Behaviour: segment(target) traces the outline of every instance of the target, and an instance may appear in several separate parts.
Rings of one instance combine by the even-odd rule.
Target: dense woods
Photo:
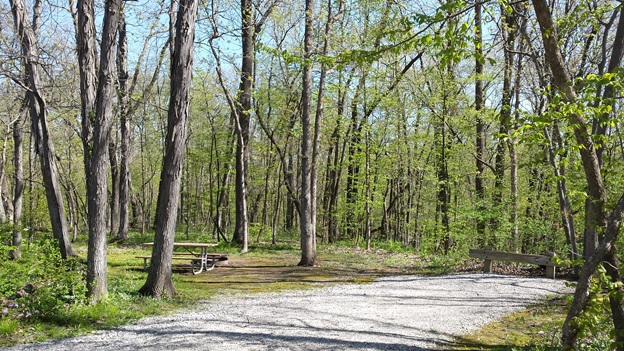
[[[51,231],[64,258],[74,255],[71,242],[84,232],[88,237],[87,294],[96,301],[106,296],[106,241],[127,241],[129,230],[156,237],[152,270],[142,292],[154,296],[175,294],[170,275],[172,241],[194,232],[219,241],[235,241],[245,253],[249,242],[301,241],[301,265],[316,265],[317,243],[345,242],[369,248],[376,242],[397,242],[429,255],[465,255],[469,247],[493,247],[504,251],[537,253],[552,252],[577,264],[578,287],[563,331],[564,348],[573,350],[579,330],[574,321],[587,305],[593,276],[602,263],[614,294],[610,295],[616,340],[624,342],[624,322],[617,244],[624,207],[624,146],[622,124],[624,5],[612,0],[455,1],[309,0],[173,1],[14,0],[0,2],[0,148],[0,220],[6,224],[12,259],[19,259],[21,245]]]

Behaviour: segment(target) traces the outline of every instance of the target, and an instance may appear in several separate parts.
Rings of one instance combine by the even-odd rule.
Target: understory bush
[[[4,230],[0,247],[0,298],[2,305],[2,318],[22,319],[26,318],[31,319],[35,318],[44,319],[57,315],[59,310],[84,301],[86,290],[84,279],[85,264],[79,258],[73,257],[62,260],[56,240],[48,237],[34,241],[28,245],[22,246],[22,257],[17,260],[11,260],[8,253],[13,247],[6,245],[11,231]]]

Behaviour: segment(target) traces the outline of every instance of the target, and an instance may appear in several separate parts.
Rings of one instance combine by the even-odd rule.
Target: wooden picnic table
[[[185,260],[190,261],[191,265],[192,274],[198,274],[205,270],[206,271],[212,270],[220,259],[227,258],[227,254],[221,253],[208,253],[209,248],[217,246],[217,244],[213,243],[181,242],[173,242],[174,250],[174,254],[172,258],[174,260]],[[144,269],[147,269],[147,259],[152,258],[149,256],[137,256],[137,258],[144,258]],[[152,242],[142,244],[145,246],[151,247],[155,244]],[[179,253],[181,252],[175,253],[176,249],[180,249],[185,252]],[[194,267],[198,265],[198,270]]]

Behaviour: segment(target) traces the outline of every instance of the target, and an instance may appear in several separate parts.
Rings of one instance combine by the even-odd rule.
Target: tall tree
[[[139,291],[140,294],[159,298],[163,296],[172,296],[177,293],[172,280],[171,264],[181,184],[182,168],[187,142],[187,130],[189,114],[189,106],[193,64],[193,48],[198,4],[198,0],[180,0],[175,23],[175,34],[171,62],[170,93],[164,156],[159,188],[156,215],[156,228],[149,272],[146,282]]]
[[[247,203],[247,170],[249,154],[249,133],[250,117],[252,109],[252,81],[254,65],[255,43],[254,35],[255,31],[252,0],[241,0],[241,11],[242,25],[241,29],[242,39],[242,57],[240,79],[235,108],[233,112],[236,122],[237,134],[235,195],[236,211],[235,227],[233,240],[241,245],[241,251],[246,253],[247,249],[249,232],[248,227],[249,223]]]
[[[481,0],[476,0],[474,9],[475,13],[474,17],[475,21],[475,98],[476,124],[476,137],[475,141],[476,153],[476,164],[477,172],[475,178],[475,189],[477,200],[477,208],[483,211],[485,199],[484,178],[485,164],[484,160],[485,150],[485,124],[482,116],[484,104],[483,77],[484,65],[482,30],[482,5]],[[480,214],[477,218],[477,231],[478,239],[482,240],[486,243],[485,237],[486,221]]]
[[[119,216],[118,227],[112,226],[111,231],[116,232],[116,239],[122,241],[127,239],[130,225],[129,220],[130,187],[131,183],[130,171],[131,153],[131,142],[132,134],[131,121],[137,110],[145,104],[151,91],[158,80],[169,45],[169,39],[163,45],[158,56],[156,65],[151,77],[137,95],[136,91],[139,81],[140,72],[150,47],[150,43],[156,34],[160,18],[156,17],[143,44],[143,48],[136,63],[132,77],[128,71],[128,45],[126,17],[124,5],[120,18],[116,61],[117,65],[117,90],[118,106],[117,113],[119,117],[120,147],[119,178],[117,185],[118,189]]]
[[[100,48],[99,69],[96,80],[96,60],[94,10],[93,0],[79,0],[78,5],[78,53],[81,76],[81,88],[83,139],[87,192],[88,222],[89,230],[87,264],[87,286],[88,294],[93,301],[100,301],[107,293],[107,264],[106,239],[108,224],[108,184],[109,144],[113,118],[113,97],[115,93],[115,78],[116,36],[122,4],[122,0],[114,0],[106,2]]]
[[[312,97],[312,54],[314,49],[313,44],[314,0],[305,0],[305,20],[303,66],[302,92],[301,101],[301,124],[302,128],[301,145],[301,178],[300,213],[301,259],[299,263],[300,266],[312,266],[316,264],[316,207],[315,202],[316,186],[315,177],[316,166],[313,164],[314,158],[313,154],[315,149],[316,137],[312,128],[312,113],[311,109]]]
[[[125,15],[125,11],[122,10],[120,17],[117,52],[117,71],[119,108],[120,138],[120,153],[121,157],[119,167],[119,178],[118,182],[119,186],[118,194],[119,202],[119,224],[117,228],[112,227],[111,230],[117,230],[117,240],[128,240],[129,224],[130,170],[130,117],[128,114],[129,100],[128,71],[127,67],[128,49],[127,33]]]
[[[53,234],[59,243],[61,255],[64,259],[74,254],[70,241],[67,222],[58,175],[54,150],[47,122],[47,103],[44,96],[40,74],[41,68],[39,57],[39,44],[35,33],[29,22],[25,2],[21,0],[11,1],[11,8],[14,20],[15,29],[21,44],[22,59],[25,73],[25,80],[24,85],[27,89],[27,97],[31,120],[31,129],[34,139],[36,152],[40,160]]]
[[[600,159],[587,122],[581,114],[573,111],[566,117],[574,128],[574,135],[579,147],[579,151],[587,184],[588,196],[592,203],[593,208],[585,220],[598,231],[605,234],[597,247],[586,260],[580,273],[573,300],[562,329],[562,341],[564,350],[575,350],[579,329],[575,320],[582,312],[589,303],[591,279],[597,267],[606,260],[605,267],[613,282],[620,282],[618,263],[615,254],[615,242],[618,236],[624,211],[624,194],[620,197],[615,206],[610,212],[606,207],[607,201],[607,190],[603,181],[600,163]],[[559,36],[550,9],[545,0],[532,0],[536,16],[539,24],[546,56],[546,61],[551,70],[555,87],[560,91],[565,102],[570,103],[578,103],[578,97],[562,56],[559,44]],[[610,302],[618,351],[624,350],[624,313],[620,300],[610,296]],[[624,8],[621,8],[620,21],[617,31],[612,59],[620,64],[622,58],[622,49],[624,37]]]

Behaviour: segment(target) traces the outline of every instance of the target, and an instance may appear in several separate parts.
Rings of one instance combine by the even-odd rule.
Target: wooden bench
[[[484,259],[484,273],[492,273],[492,261],[503,261],[510,262],[534,264],[546,267],[546,276],[554,279],[556,274],[556,267],[563,266],[554,261],[555,253],[550,253],[543,255],[512,253],[490,250],[492,249],[469,249],[469,256],[472,258]]]
[[[228,255],[225,253],[210,253],[206,255],[206,260],[212,264],[211,270],[216,266],[227,265]],[[172,260],[181,260],[190,262],[192,271],[195,272],[195,265],[201,262],[202,258],[196,255],[188,253],[176,253],[172,258]],[[139,255],[134,257],[143,259],[143,268],[146,272],[148,266],[147,261],[151,259],[151,255]]]

